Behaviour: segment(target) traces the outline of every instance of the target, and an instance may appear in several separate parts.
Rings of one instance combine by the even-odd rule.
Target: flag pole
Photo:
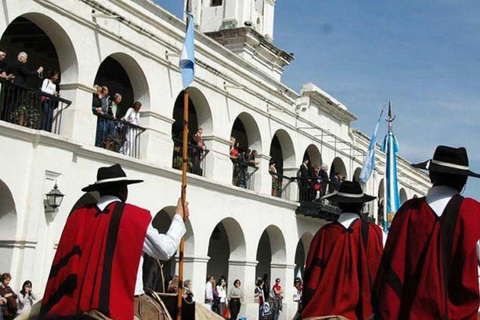
[[[188,141],[189,105],[189,90],[187,86],[184,91],[184,112],[182,156],[182,175],[181,198],[181,202],[184,214],[187,212],[186,190],[187,188],[187,175],[188,153]],[[183,286],[184,246],[185,246],[185,237],[182,237],[180,244],[179,259],[179,281],[178,288],[177,307],[177,311],[176,320],[182,320]],[[191,11],[191,0],[187,0],[186,10],[189,14]],[[186,25],[188,29],[188,21],[189,19],[187,15]]]

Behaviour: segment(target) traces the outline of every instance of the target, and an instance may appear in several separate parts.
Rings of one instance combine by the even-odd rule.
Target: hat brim
[[[411,165],[412,167],[424,170],[439,172],[458,175],[467,176],[478,178],[480,178],[480,174],[473,172],[469,170],[463,170],[444,166],[436,164],[431,162],[431,160],[428,160],[423,162]]]
[[[338,194],[338,191],[335,191],[331,193],[322,197],[322,199],[326,199],[332,202],[345,203],[362,203],[369,202],[375,199],[376,199],[376,197],[365,194],[361,197],[349,197],[343,196]]]
[[[142,180],[124,179],[126,180],[113,181],[105,182],[99,182],[95,183],[83,188],[82,191],[85,192],[97,191],[102,188],[109,185],[119,184],[128,185],[133,184],[145,182]]]

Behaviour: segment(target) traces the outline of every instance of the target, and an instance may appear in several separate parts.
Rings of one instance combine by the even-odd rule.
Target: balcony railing
[[[107,115],[97,115],[97,123],[96,140],[95,145],[99,147],[119,153],[136,158],[140,158],[140,143],[141,135],[146,129],[140,126],[121,120],[117,120]]]
[[[187,153],[188,157],[187,166],[187,171],[190,173],[201,176],[204,176],[206,161],[206,157],[209,152],[209,149],[204,150],[200,147],[194,144],[189,143]],[[174,144],[174,149],[172,163],[172,167],[175,169],[182,170],[182,151],[183,141],[179,139],[173,138]]]
[[[232,184],[241,188],[252,190],[254,190],[255,182],[255,174],[259,169],[259,168],[254,161],[244,161],[240,156],[234,159],[231,159],[233,164],[233,173]]]
[[[73,102],[62,98],[45,93],[38,89],[29,88],[25,86],[13,83],[0,78],[1,91],[0,89],[0,120],[10,122],[22,126],[34,129],[42,130],[58,134],[60,134],[60,132],[63,111]]]

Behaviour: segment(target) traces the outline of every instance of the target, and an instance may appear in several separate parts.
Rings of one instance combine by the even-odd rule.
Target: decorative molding
[[[230,140],[226,139],[223,138],[215,135],[210,135],[208,136],[203,136],[203,140],[206,141],[211,141],[218,142],[222,144],[230,146],[231,143]]]
[[[184,257],[184,262],[187,263],[203,263],[207,264],[210,259],[211,258],[207,256],[205,257],[196,256],[192,256],[190,257]]]
[[[63,83],[61,84],[60,85],[60,90],[76,90],[76,89],[84,91],[92,94],[95,92],[93,86],[87,85],[80,83]]]
[[[295,264],[277,263],[272,263],[270,264],[272,269],[295,269],[296,265]]]
[[[251,261],[239,260],[235,260],[229,259],[229,266],[240,266],[251,267],[255,267],[258,265],[258,261]]]
[[[173,124],[175,121],[175,119],[170,118],[153,111],[149,110],[141,110],[140,113],[140,117],[146,118],[147,117],[151,117],[165,122],[169,124]]]
[[[0,240],[0,248],[16,248],[23,249],[27,248],[31,249],[35,249],[38,242],[39,241],[31,240],[20,240],[16,239],[18,240]]]

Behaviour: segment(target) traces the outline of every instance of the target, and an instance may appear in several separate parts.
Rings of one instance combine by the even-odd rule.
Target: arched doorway
[[[283,266],[286,262],[286,248],[284,236],[280,229],[277,226],[271,225],[265,229],[260,238],[257,250],[257,254],[256,258],[258,262],[256,268],[256,278],[267,278],[271,289],[273,283],[276,278],[281,278],[285,283],[285,269]]]
[[[100,65],[94,80],[94,85],[102,88],[102,96],[100,100],[94,97],[91,105],[101,106],[101,112],[93,111],[94,115],[98,117],[95,145],[113,151],[138,158],[139,154],[140,134],[145,130],[139,127],[139,117],[134,116],[135,112],[129,116],[127,120],[130,124],[120,121],[126,114],[129,108],[133,108],[135,100],[139,102],[142,109],[149,108],[149,94],[148,85],[143,71],[136,61],[131,57],[124,53],[114,53],[107,57]],[[121,100],[116,100],[117,96],[121,96]]]
[[[333,161],[330,168],[330,179],[332,183],[330,184],[329,188],[329,192],[331,192],[337,190],[342,182],[346,179],[347,179],[347,174],[346,167],[343,161],[340,157],[336,157]]]
[[[194,174],[203,176],[205,171],[206,157],[209,151],[206,147],[204,148],[205,143],[202,136],[212,134],[213,130],[212,124],[213,122],[210,108],[207,99],[200,90],[190,86],[189,91],[188,110],[189,114],[188,129],[188,158],[189,160],[187,164],[189,172]],[[185,94],[183,90],[177,97],[173,111],[172,138],[174,142],[174,149],[172,163],[172,167],[181,171],[182,157],[183,134],[184,116],[184,100]],[[197,133],[202,135],[201,142],[198,138],[198,135],[194,138]],[[202,129],[200,133],[199,129]]]
[[[280,129],[274,134],[270,147],[270,167],[269,171],[272,176],[272,194],[273,196],[286,198],[287,195],[284,188],[284,183],[288,183],[287,181],[283,181],[284,167],[290,168],[296,167],[295,153],[293,143],[290,137],[286,131]]]
[[[400,202],[401,204],[405,203],[408,199],[406,191],[404,188],[401,188],[400,191]]]
[[[226,218],[216,225],[211,234],[209,241],[208,254],[209,260],[207,264],[207,275],[211,275],[218,279],[223,276],[227,281],[227,285],[231,285],[234,278],[243,278],[240,273],[243,272],[231,267],[231,262],[244,261],[246,253],[245,238],[241,227],[235,219],[231,218]]]
[[[352,181],[358,182],[361,185],[363,185],[363,183],[360,179],[360,174],[362,169],[359,166],[354,172],[354,173]]]
[[[39,129],[59,133],[64,102],[54,102],[56,107],[52,114],[45,114],[40,95],[38,91],[42,84],[41,76],[46,79],[51,71],[59,71],[56,91],[60,92],[58,84],[76,82],[78,75],[78,65],[75,51],[69,37],[59,24],[50,18],[40,13],[28,13],[13,20],[4,31],[0,41],[2,49],[7,50],[6,62],[7,66],[6,72],[10,72],[8,67],[17,62],[18,53],[25,52],[28,56],[28,60],[24,66],[30,71],[36,71],[41,65],[45,70],[38,76],[27,76],[24,84],[20,76],[12,83],[5,83],[2,87],[2,98],[0,102],[0,120],[8,121],[35,129]],[[17,84],[25,85],[28,89],[17,87]]]
[[[7,242],[11,242],[15,239],[17,228],[17,217],[16,206],[11,192],[7,185],[0,179],[0,240],[5,240],[0,242],[0,256],[2,257],[0,260],[0,270],[5,271],[10,270],[13,256],[13,247],[8,245]]]
[[[169,283],[178,272],[177,267],[178,252],[167,261],[159,261],[144,254],[143,273],[144,287],[160,292],[164,289],[166,290]],[[152,226],[161,234],[167,234],[175,214],[175,207],[171,206],[167,206],[158,212],[154,217],[152,221]],[[194,241],[193,232],[189,221],[188,219],[185,225],[187,230],[185,236],[185,256],[189,256],[193,253]],[[160,262],[162,265],[163,275],[159,266],[159,265]],[[164,282],[165,287],[161,288]]]
[[[259,128],[255,120],[250,114],[243,112],[235,120],[231,132],[231,140],[234,145],[230,154],[233,164],[233,174],[232,181],[233,185],[246,189],[255,190],[256,184],[261,184],[255,180],[260,178],[255,174],[258,169],[255,153],[258,154],[262,153],[262,146]]]
[[[320,168],[322,164],[322,158],[319,150],[314,144],[310,144],[307,148],[304,154],[303,159],[309,159],[309,163],[310,167],[317,166]]]

